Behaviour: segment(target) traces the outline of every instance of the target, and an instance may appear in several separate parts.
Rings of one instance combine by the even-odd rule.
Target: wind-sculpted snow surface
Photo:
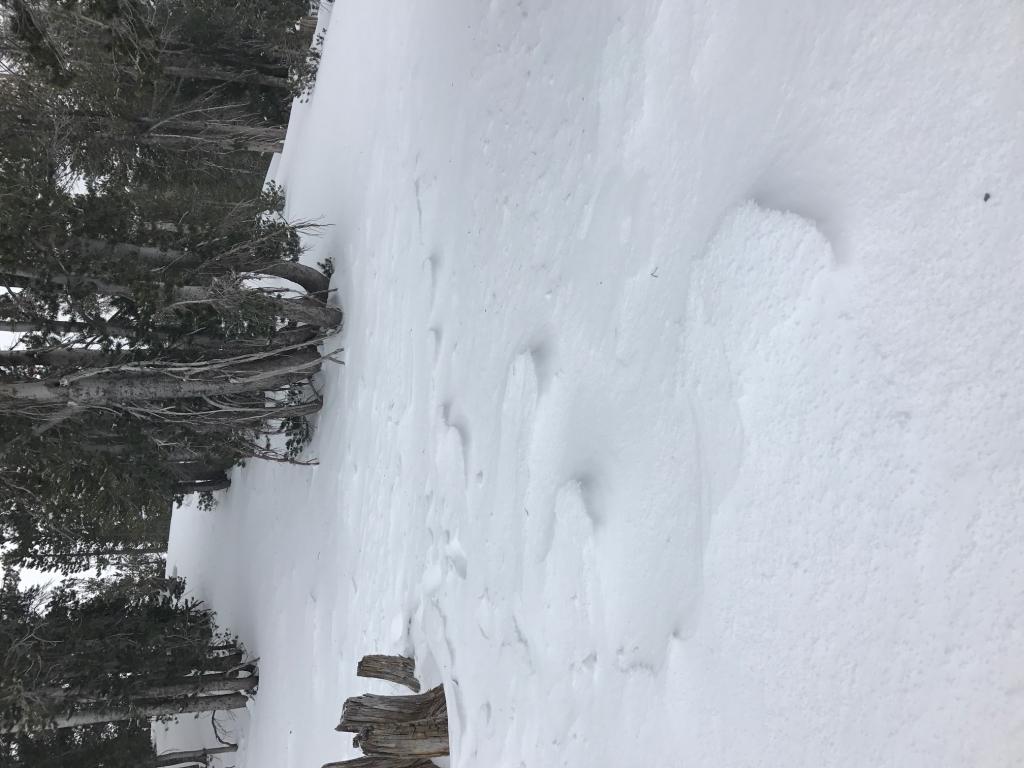
[[[334,286],[345,309],[344,365],[326,369],[311,469],[250,463],[211,513],[182,509],[173,521],[171,562],[261,660],[261,683],[237,760],[245,768],[311,768],[355,754],[334,727],[345,697],[392,687],[353,677],[362,654],[403,652],[416,657],[423,683],[446,685],[455,766],[752,766],[1007,767],[1024,762],[1024,395],[1024,216],[1023,11],[1019,3],[688,2],[669,0],[378,3],[353,0],[333,4],[318,85],[309,104],[298,105],[275,177],[287,188],[290,217],[329,224],[311,244],[308,263],[335,258]]]

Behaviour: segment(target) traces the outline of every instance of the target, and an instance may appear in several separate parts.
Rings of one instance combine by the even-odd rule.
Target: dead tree
[[[354,738],[353,745],[362,749],[367,756],[411,757],[431,758],[449,755],[448,721],[446,714],[425,719],[406,722],[395,722],[365,726]]]
[[[332,762],[324,764],[321,768],[437,768],[431,760],[424,758],[402,758],[373,756],[371,757],[362,757],[339,762]]]
[[[217,747],[212,747],[204,749],[166,753],[157,756],[151,764],[152,768],[167,768],[184,764],[195,763],[208,764],[208,758],[213,756],[236,752],[237,745],[230,744]]]
[[[346,699],[337,731],[354,733],[353,746],[361,748],[366,757],[347,761],[326,764],[323,768],[428,768],[434,764],[428,758],[449,755],[449,743],[447,707],[443,686],[438,686],[422,694],[395,696],[368,694]],[[401,656],[372,655],[362,658],[357,667],[358,676],[389,680],[419,690],[419,681],[414,677],[415,663],[413,659]]]
[[[378,655],[366,655],[358,662],[357,673],[358,677],[380,679],[395,683],[409,688],[416,693],[420,692],[421,686],[415,675],[415,660],[402,656]]]
[[[137,702],[130,707],[86,709],[59,718],[53,723],[53,728],[62,729],[88,725],[139,719],[245,708],[248,700],[244,693],[229,694]],[[0,733],[15,733],[23,731],[23,726],[19,725],[0,729]]]
[[[342,732],[358,733],[364,728],[372,725],[425,720],[448,714],[443,686],[438,686],[425,693],[416,695],[393,696],[370,694],[350,698],[345,702],[341,719],[335,730]]]

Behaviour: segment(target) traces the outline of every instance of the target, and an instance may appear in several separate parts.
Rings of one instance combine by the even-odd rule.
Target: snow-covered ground
[[[453,767],[1008,767],[1024,764],[1024,7],[1016,0],[862,0],[519,0],[335,0],[316,93],[296,110],[276,176],[288,191],[290,216],[330,224],[311,244],[308,262],[334,258],[337,295],[346,312],[344,365],[328,368],[311,469],[251,462],[211,514],[184,509],[173,520],[171,561],[261,660],[261,683],[236,762],[244,768],[312,768],[356,754],[334,727],[345,697],[390,686],[354,678],[356,659],[368,652],[412,653],[428,683],[444,682],[452,719]]]

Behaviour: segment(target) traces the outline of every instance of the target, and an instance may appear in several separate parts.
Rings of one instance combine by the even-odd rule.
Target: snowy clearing
[[[314,98],[296,108],[275,177],[287,188],[290,217],[329,224],[306,256],[311,265],[333,256],[338,297],[346,312],[344,365],[326,370],[311,469],[254,462],[237,471],[216,512],[178,511],[169,560],[261,660],[261,682],[235,764],[245,768],[312,768],[356,754],[347,735],[333,732],[345,697],[395,687],[355,678],[355,662],[365,653],[405,652],[415,656],[426,684],[445,683],[452,720],[452,766],[809,766],[1012,766],[1024,764],[1024,331],[1024,48],[1024,8],[1017,2],[833,2],[456,0],[404,3],[335,0]]]

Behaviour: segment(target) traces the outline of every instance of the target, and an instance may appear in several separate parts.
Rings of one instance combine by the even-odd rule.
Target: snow
[[[311,768],[356,754],[334,727],[346,696],[398,689],[354,676],[363,653],[412,653],[427,684],[444,683],[450,705],[454,766],[1024,766],[1024,517],[1024,400],[1024,269],[1024,169],[1023,10],[1018,2],[835,2],[452,0],[400,4],[337,0],[330,15],[320,78],[310,103],[297,106],[275,177],[287,188],[290,217],[329,224],[310,244],[309,264],[331,257],[347,327],[330,348],[344,347],[345,364],[323,371],[324,406],[306,468],[254,462],[237,472],[214,512],[180,509],[173,523],[170,561],[260,659],[261,677],[236,762],[245,768]]]

